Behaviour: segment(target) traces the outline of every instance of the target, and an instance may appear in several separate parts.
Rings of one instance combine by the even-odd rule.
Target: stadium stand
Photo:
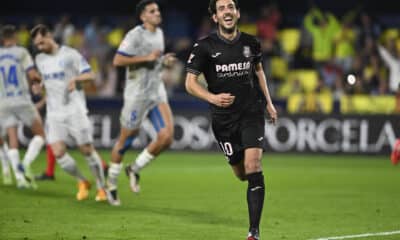
[[[382,24],[379,17],[373,18],[366,12],[351,11],[351,17],[345,16],[341,18],[340,14],[321,10],[312,5],[306,14],[298,16],[295,20],[280,10],[278,4],[269,4],[247,13],[243,12],[240,27],[243,31],[258,35],[264,53],[265,71],[271,83],[274,99],[286,102],[286,110],[291,113],[302,112],[314,112],[329,113],[333,112],[350,113],[395,113],[400,111],[399,93],[388,88],[389,69],[378,54],[377,45],[383,45],[394,57],[400,49],[400,32],[396,24]],[[35,54],[29,39],[29,28],[40,22],[50,23],[59,42],[77,48],[90,62],[98,77],[94,85],[84,87],[88,95],[94,97],[106,97],[120,96],[123,88],[123,70],[112,68],[112,57],[125,32],[134,20],[130,16],[88,17],[75,18],[67,15],[49,17],[14,17],[10,20],[5,17],[0,18],[0,23],[8,23],[17,24],[19,29],[18,37],[20,44],[29,48]],[[192,45],[199,35],[204,35],[206,31],[213,31],[212,27],[203,28],[202,33],[194,31],[192,35],[187,35],[187,24],[175,26],[174,33],[181,33],[176,36],[168,35],[169,17],[177,15],[188,18],[186,14],[180,14],[178,9],[173,9],[174,14],[166,15],[166,51],[175,51],[180,61],[180,67],[168,73],[168,95],[183,94],[184,65]],[[332,51],[324,52],[324,60],[312,59],[319,54],[313,50],[315,41],[312,37],[318,35],[319,41],[325,37],[316,32],[310,34],[310,24],[318,26],[325,20],[334,21],[335,27],[329,29],[329,44],[333,44]],[[356,82],[352,85],[346,80],[350,74],[355,76]],[[326,50],[323,40],[317,44]],[[206,24],[207,18],[202,17],[205,26],[213,26]],[[334,108],[334,104],[339,104],[340,108]],[[313,15],[315,20],[306,19]],[[299,107],[303,101],[305,108]]]

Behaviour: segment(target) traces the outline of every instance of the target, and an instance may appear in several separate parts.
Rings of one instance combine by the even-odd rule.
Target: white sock
[[[85,156],[86,159],[88,163],[92,173],[95,176],[96,180],[97,189],[103,189],[105,186],[105,181],[104,174],[102,166],[101,159],[97,152],[98,151],[93,151],[90,156]]]
[[[9,159],[7,153],[8,147],[5,142],[0,148],[0,160],[2,165],[2,169],[3,175],[8,175],[10,174],[10,170]]]
[[[117,188],[118,180],[118,176],[119,176],[123,166],[122,163],[115,163],[111,162],[108,171],[108,182],[109,186],[107,186],[111,189],[115,189]]]
[[[10,149],[7,154],[10,160],[12,168],[14,172],[15,177],[17,180],[18,181],[24,180],[25,179],[21,171],[18,170],[18,165],[20,164],[19,151],[16,149]]]
[[[87,180],[84,177],[77,168],[75,160],[67,153],[66,153],[61,157],[56,159],[61,168],[70,175],[76,178],[81,181]]]
[[[30,141],[26,154],[25,154],[23,162],[24,166],[29,166],[36,158],[40,152],[45,143],[45,141],[42,136],[36,135],[38,136],[34,136],[32,140]]]
[[[137,173],[143,168],[151,162],[155,157],[151,153],[150,154],[146,148],[137,156],[136,160],[132,167],[132,170]]]

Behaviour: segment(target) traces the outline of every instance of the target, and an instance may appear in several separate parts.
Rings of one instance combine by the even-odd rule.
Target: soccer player
[[[139,187],[138,183],[140,170],[148,164],[172,143],[173,135],[173,119],[170,107],[168,103],[165,87],[160,77],[161,71],[163,66],[170,66],[174,63],[175,59],[172,54],[163,54],[165,46],[163,33],[159,26],[161,22],[161,14],[158,4],[153,0],[141,0],[136,7],[136,14],[143,24],[135,27],[126,34],[118,49],[113,62],[115,66],[126,66],[126,80],[124,92],[124,102],[120,118],[120,135],[112,150],[112,160],[108,172],[108,198],[111,205],[120,205],[120,201],[117,194],[117,179],[122,169],[122,162],[123,156],[126,151],[131,145],[135,137],[138,133],[143,120],[148,116],[157,132],[157,136],[137,157],[135,162],[131,165],[127,166],[125,170],[130,179],[130,187],[133,192],[139,192]]]
[[[89,194],[90,184],[78,169],[75,161],[66,151],[66,146],[65,142],[71,137],[76,143],[88,162],[90,169],[96,180],[97,192],[95,201],[106,201],[105,182],[101,164],[101,160],[92,143],[93,142],[90,123],[87,113],[86,102],[84,93],[81,87],[82,83],[93,80],[94,76],[89,65],[83,56],[76,50],[66,46],[61,46],[56,43],[50,31],[47,26],[40,24],[32,28],[31,35],[35,46],[41,53],[35,57],[36,64],[42,76],[46,92],[47,130],[47,139],[55,156],[58,163],[63,170],[78,180],[78,192],[76,196],[77,200],[82,200],[87,199]]]
[[[240,14],[237,0],[209,0],[209,10],[213,20],[217,25],[217,31],[198,41],[194,46],[187,63],[186,90],[191,94],[209,103],[211,109],[212,129],[219,146],[224,153],[235,174],[240,180],[248,182],[247,195],[247,200],[249,215],[249,227],[248,240],[259,240],[259,227],[265,192],[265,186],[261,163],[263,148],[265,122],[264,118],[265,110],[267,110],[273,123],[277,120],[277,113],[270,97],[262,64],[262,55],[260,49],[260,43],[252,36],[239,31],[237,25]],[[200,73],[203,73],[208,85],[207,90],[198,82]]]
[[[55,167],[56,160],[53,152],[49,143],[46,146],[46,160],[47,164],[46,169],[42,174],[35,176],[35,179],[41,181],[54,181],[55,179]],[[35,102],[35,104],[36,108],[40,111],[46,104],[46,98],[45,96],[41,96],[42,94],[41,87],[36,90],[36,97],[40,97],[40,99]],[[107,168],[108,170],[108,165],[102,158],[102,163],[103,171],[106,178]]]
[[[40,152],[45,142],[44,136],[44,132],[41,118],[31,101],[30,88],[27,78],[33,83],[41,82],[40,77],[35,68],[31,57],[28,51],[24,48],[17,45],[17,39],[15,26],[10,25],[5,25],[1,30],[1,36],[2,46],[0,49],[0,117],[3,129],[7,132],[9,143],[9,149],[7,154],[11,162],[12,167],[16,177],[18,187],[28,187],[25,178],[21,172],[25,171],[25,174],[33,188],[36,188],[33,175],[30,166]],[[26,126],[30,127],[34,136],[29,144],[21,166],[20,165],[20,159],[18,150],[19,146],[17,132],[17,128],[20,121]]]

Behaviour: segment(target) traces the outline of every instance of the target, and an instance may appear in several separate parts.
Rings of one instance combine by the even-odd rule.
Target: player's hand
[[[177,60],[175,56],[175,53],[168,53],[164,55],[163,61],[163,65],[168,68],[173,66],[176,62]]]
[[[162,52],[159,50],[156,50],[152,51],[148,56],[147,54],[147,59],[149,62],[153,62],[157,60],[160,56],[161,57]]]
[[[273,104],[272,103],[268,103],[267,106],[267,110],[269,114],[270,118],[269,122],[273,124],[275,124],[278,118],[276,109],[275,108]]]
[[[43,84],[38,82],[34,82],[31,87],[32,93],[34,95],[42,95],[43,89]]]
[[[76,81],[75,79],[71,79],[68,83],[68,91],[71,92],[75,90],[76,88]]]
[[[214,95],[213,95],[211,99],[210,100],[211,103],[219,107],[226,108],[233,104],[235,97],[229,93],[222,93]]]

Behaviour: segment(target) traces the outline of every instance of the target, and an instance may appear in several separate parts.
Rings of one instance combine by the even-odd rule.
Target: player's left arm
[[[37,102],[35,104],[36,109],[40,110],[43,109],[46,104],[46,96],[42,96],[42,98]]]
[[[41,83],[41,77],[37,70],[33,67],[29,69],[26,73],[30,82],[30,83],[34,84],[32,83]]]
[[[30,84],[39,83],[41,82],[41,77],[37,70],[36,69],[32,58],[29,52],[25,49],[23,49],[23,52],[21,60],[21,64],[23,68],[25,71],[26,75],[28,78]]]
[[[87,82],[94,81],[95,77],[95,75],[92,71],[90,66],[87,61],[78,51],[74,51],[73,56],[74,66],[79,73],[78,75],[69,80],[68,87],[68,91],[72,91],[76,89],[76,84],[79,83],[83,83]]]
[[[277,117],[277,112],[272,102],[268,88],[267,81],[263,68],[262,64],[261,63],[257,63],[255,69],[256,74],[259,82],[259,85],[264,95],[267,102],[267,110],[269,114],[271,119],[269,120],[273,123],[275,123],[277,121],[278,115]]]
[[[76,84],[79,83],[83,83],[87,82],[94,81],[95,77],[95,75],[92,71],[88,71],[83,73],[71,79],[68,86],[68,90],[71,91],[75,90],[76,88]]]

